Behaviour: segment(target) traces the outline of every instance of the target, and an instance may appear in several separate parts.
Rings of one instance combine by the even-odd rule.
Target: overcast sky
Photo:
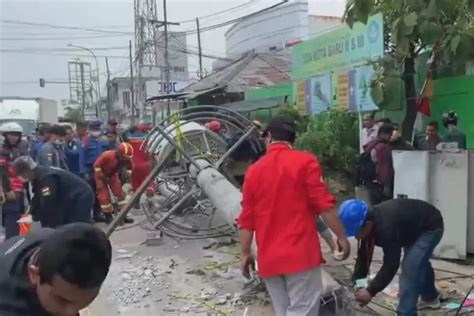
[[[51,81],[67,82],[68,78],[67,62],[79,54],[82,60],[93,62],[86,52],[67,47],[71,44],[100,49],[94,52],[99,56],[109,56],[109,64],[112,77],[129,75],[128,56],[128,40],[134,41],[133,0],[0,0],[0,96],[46,97],[56,99],[69,99],[69,88],[67,84],[49,84],[44,88],[39,87],[38,78],[44,78]],[[182,21],[204,16],[249,2],[251,4],[223,14],[201,19],[201,28],[241,16],[279,2],[274,0],[168,0],[168,21]],[[203,51],[212,55],[225,56],[225,45],[224,34],[228,27],[203,33],[201,38]],[[317,15],[342,15],[344,7],[345,0],[309,0],[310,12]],[[80,30],[57,28],[20,24],[15,22],[45,23],[57,26],[66,26],[97,29],[123,32],[123,34],[99,33]],[[198,67],[197,56],[188,56],[189,73],[194,77]],[[105,57],[99,57],[102,87],[105,83],[106,77]],[[195,28],[195,22],[187,22],[173,29],[181,31]],[[189,35],[187,41],[192,50],[197,46],[196,35]],[[211,70],[213,60],[204,58],[204,69]],[[162,19],[162,0],[157,0],[159,19]]]

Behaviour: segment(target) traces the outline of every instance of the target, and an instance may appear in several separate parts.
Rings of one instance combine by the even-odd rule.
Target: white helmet
[[[21,133],[23,132],[23,128],[18,123],[14,122],[9,122],[0,126],[0,132],[3,133]]]

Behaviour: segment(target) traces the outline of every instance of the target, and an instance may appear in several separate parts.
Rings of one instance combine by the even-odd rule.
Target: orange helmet
[[[134,153],[133,146],[128,143],[120,143],[118,146],[117,151],[119,156],[125,158],[132,158]]]
[[[214,132],[217,133],[220,131],[221,127],[221,123],[218,121],[214,120],[207,122],[206,126],[209,130]]]

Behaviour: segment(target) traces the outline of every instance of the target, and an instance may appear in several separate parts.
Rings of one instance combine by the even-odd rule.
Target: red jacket
[[[287,144],[277,143],[270,146],[264,156],[247,170],[243,188],[242,209],[237,221],[240,228],[255,232],[257,245],[257,257],[260,277],[267,277],[298,273],[309,270],[321,265],[322,259],[319,238],[316,231],[315,217],[325,211],[334,207],[335,201],[333,197],[327,190],[322,180],[320,167],[315,157],[311,154],[291,149]]]

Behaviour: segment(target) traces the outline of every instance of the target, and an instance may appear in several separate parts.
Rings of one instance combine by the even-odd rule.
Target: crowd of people
[[[250,277],[257,261],[258,265],[258,274],[263,280],[270,295],[277,316],[303,315],[318,316],[324,288],[321,267],[325,261],[322,256],[318,235],[321,231],[321,220],[333,233],[337,250],[333,255],[335,260],[345,260],[350,254],[349,236],[358,239],[357,260],[353,276],[356,301],[364,307],[393,280],[401,263],[400,291],[397,315],[417,315],[417,309],[435,309],[440,307],[439,294],[435,287],[433,270],[429,259],[443,235],[444,225],[441,212],[432,205],[420,200],[405,198],[392,199],[393,182],[392,149],[414,149],[411,145],[401,140],[399,126],[385,119],[375,123],[373,116],[367,115],[364,119],[365,126],[358,176],[367,176],[370,181],[364,182],[377,194],[371,203],[356,199],[345,200],[336,211],[336,201],[328,191],[322,177],[322,171],[315,156],[292,148],[296,138],[296,126],[293,119],[282,117],[272,119],[262,134],[267,148],[266,153],[247,169],[243,186],[242,209],[237,221],[240,232],[241,269],[244,276]],[[384,255],[382,267],[373,279],[360,286],[358,281],[367,280],[375,246],[381,247]],[[256,252],[251,250],[255,238]],[[404,254],[401,261],[402,249]]]
[[[54,125],[43,123],[38,126],[36,135],[28,139],[23,135],[21,126],[13,121],[0,126],[3,142],[0,148],[0,173],[1,179],[0,202],[2,202],[2,223],[5,229],[5,238],[8,239],[19,234],[18,221],[24,213],[30,214],[35,221],[39,221],[43,227],[55,228],[69,223],[80,222],[112,222],[113,212],[119,210],[125,203],[126,193],[122,187],[125,182],[132,183],[132,189],[136,189],[150,171],[151,165],[150,159],[141,148],[141,144],[150,126],[141,124],[119,134],[117,121],[111,119],[103,130],[101,121],[93,121],[87,125],[79,123],[74,129],[71,125]],[[147,191],[148,195],[155,193],[152,182]],[[133,219],[126,217],[124,223],[132,223]]]
[[[250,278],[257,258],[258,272],[270,295],[277,316],[318,316],[324,288],[321,267],[324,263],[318,232],[331,232],[328,243],[336,260],[346,260],[352,250],[348,238],[353,237],[359,240],[353,280],[356,286],[355,301],[365,306],[392,281],[401,264],[398,315],[416,315],[419,308],[440,308],[440,302],[430,258],[444,231],[443,219],[440,211],[427,202],[405,198],[392,199],[393,181],[392,151],[396,148],[412,148],[400,138],[399,126],[385,119],[376,123],[371,116],[365,116],[365,137],[358,172],[378,195],[369,203],[355,199],[345,200],[336,211],[336,200],[328,191],[322,176],[322,169],[314,155],[292,148],[296,138],[296,125],[293,119],[286,117],[274,117],[260,134],[267,150],[247,170],[242,190],[242,209],[236,221],[240,233],[241,269],[245,277]],[[151,166],[144,152],[143,161],[135,163],[132,159],[147,130],[145,126],[134,127],[120,141],[112,123],[104,134],[98,122],[91,122],[86,130],[44,126],[39,129],[37,139],[26,146],[17,126],[3,126],[1,130],[5,138],[0,154],[3,212],[9,239],[0,246],[0,314],[8,316],[30,315],[76,315],[95,299],[108,272],[111,260],[111,246],[104,233],[90,224],[75,222],[90,222],[94,202],[106,221],[111,219],[113,197],[121,204],[124,200],[121,172],[131,171],[142,177]],[[17,221],[24,206],[25,183],[32,183],[31,213],[47,228],[21,237],[11,238],[14,231],[9,224],[14,222],[17,235]],[[360,287],[356,281],[367,278],[375,246],[381,247],[384,253],[382,266],[375,278]],[[450,113],[446,120],[452,140],[460,147],[465,142]],[[227,135],[225,129],[210,122],[206,127],[223,137]],[[428,149],[436,133],[429,124],[425,141]],[[68,214],[55,212],[66,209]],[[255,238],[256,254],[252,250]],[[135,186],[144,181],[134,180]]]
[[[458,120],[457,114],[453,111],[443,114],[442,121],[444,126],[447,130],[446,136],[443,139],[439,134],[439,125],[437,121],[432,121],[427,124],[424,136],[418,139],[414,139],[413,145],[403,139],[401,134],[400,125],[387,118],[376,121],[372,114],[366,114],[363,118],[363,128],[361,136],[360,145],[361,155],[358,162],[357,173],[357,184],[363,187],[368,191],[370,204],[376,204],[393,197],[394,181],[394,172],[392,152],[398,150],[418,150],[435,151],[440,149],[440,144],[446,143],[450,143],[459,149],[466,149],[466,135],[457,128]]]

